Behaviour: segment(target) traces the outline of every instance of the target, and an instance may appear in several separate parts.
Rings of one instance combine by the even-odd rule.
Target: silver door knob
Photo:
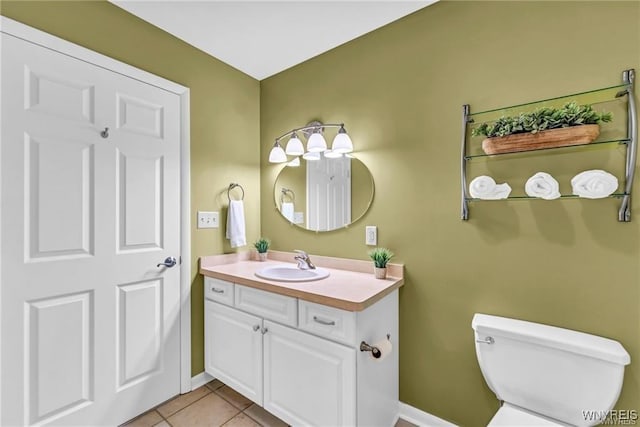
[[[169,268],[174,267],[177,263],[177,261],[175,257],[167,257],[164,261],[164,262],[157,264],[157,267],[159,267],[163,266]]]

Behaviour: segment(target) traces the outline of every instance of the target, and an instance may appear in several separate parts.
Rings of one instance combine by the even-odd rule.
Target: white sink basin
[[[315,281],[327,278],[330,274],[328,270],[320,268],[305,270],[300,269],[295,266],[281,265],[283,266],[272,266],[264,268],[256,272],[255,275],[261,278],[274,281],[293,282]]]

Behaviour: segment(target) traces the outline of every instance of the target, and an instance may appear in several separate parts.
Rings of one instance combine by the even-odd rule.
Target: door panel
[[[140,134],[154,137],[162,139],[164,135],[164,109],[161,105],[142,99],[135,98],[128,95],[117,93],[117,128],[122,131]]]
[[[46,423],[61,425],[117,425],[179,393],[180,377],[179,308],[180,294],[180,264],[171,269],[155,266],[169,256],[179,258],[180,230],[180,107],[179,96],[2,33],[2,119],[0,148],[2,293],[1,303],[1,425],[28,425]],[[106,139],[100,132],[109,127]]]
[[[41,69],[36,72],[25,65],[24,69],[25,75],[25,109],[53,116],[90,124],[94,124],[95,100],[95,86],[79,78],[70,79],[68,75],[64,77],[52,73],[50,69]]]
[[[117,330],[118,374],[118,388],[120,389],[128,387],[144,380],[160,371],[162,358],[161,348],[163,331],[162,298],[163,283],[162,279],[153,279],[146,281],[118,286],[117,314],[118,324]]]
[[[119,241],[118,248],[119,252],[155,249],[162,249],[163,216],[162,211],[164,206],[162,198],[164,193],[163,182],[164,172],[163,163],[164,157],[159,157],[128,155],[119,151],[117,165],[117,192],[116,199],[118,216],[117,220]]]
[[[26,332],[27,330],[25,355],[29,372],[25,380],[26,386],[28,423],[32,424],[46,421],[61,415],[65,412],[73,411],[90,403],[94,396],[92,344],[94,338],[92,329],[93,317],[93,295],[90,291],[77,294],[27,302],[25,306]],[[59,331],[66,331],[61,337]]]
[[[93,144],[82,141],[58,140],[36,137],[25,134],[24,148],[25,212],[25,223],[29,225],[26,230],[27,260],[51,260],[60,257],[71,259],[93,254],[93,206],[92,201],[95,197],[93,181],[94,167],[94,153]]]

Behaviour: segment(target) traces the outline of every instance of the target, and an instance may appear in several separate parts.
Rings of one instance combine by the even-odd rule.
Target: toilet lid
[[[552,426],[561,427],[566,425],[538,415],[535,415],[521,408],[509,404],[505,402],[489,423],[488,426],[523,427],[533,427]]]

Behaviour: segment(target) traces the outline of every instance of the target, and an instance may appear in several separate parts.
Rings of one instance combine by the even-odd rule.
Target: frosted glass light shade
[[[352,142],[345,129],[341,127],[333,141],[332,146],[332,151],[338,153],[347,153],[353,151],[353,146]]]
[[[283,163],[288,161],[287,157],[285,152],[280,145],[276,142],[273,147],[269,155],[269,162],[272,163]]]
[[[310,152],[322,152],[327,149],[327,145],[325,140],[323,136],[319,133],[314,133],[308,138],[307,149]]]
[[[343,153],[337,152],[334,150],[328,150],[323,153],[324,157],[331,159],[335,158],[339,158],[343,156]]]
[[[315,161],[320,160],[320,153],[318,152],[307,152],[302,156],[303,158],[304,159],[308,161]]]
[[[286,146],[286,154],[293,156],[299,156],[304,154],[304,148],[301,140],[297,136],[295,131],[288,142]]]
[[[301,163],[300,161],[300,157],[297,157],[287,163],[286,166],[289,167],[299,167]]]

